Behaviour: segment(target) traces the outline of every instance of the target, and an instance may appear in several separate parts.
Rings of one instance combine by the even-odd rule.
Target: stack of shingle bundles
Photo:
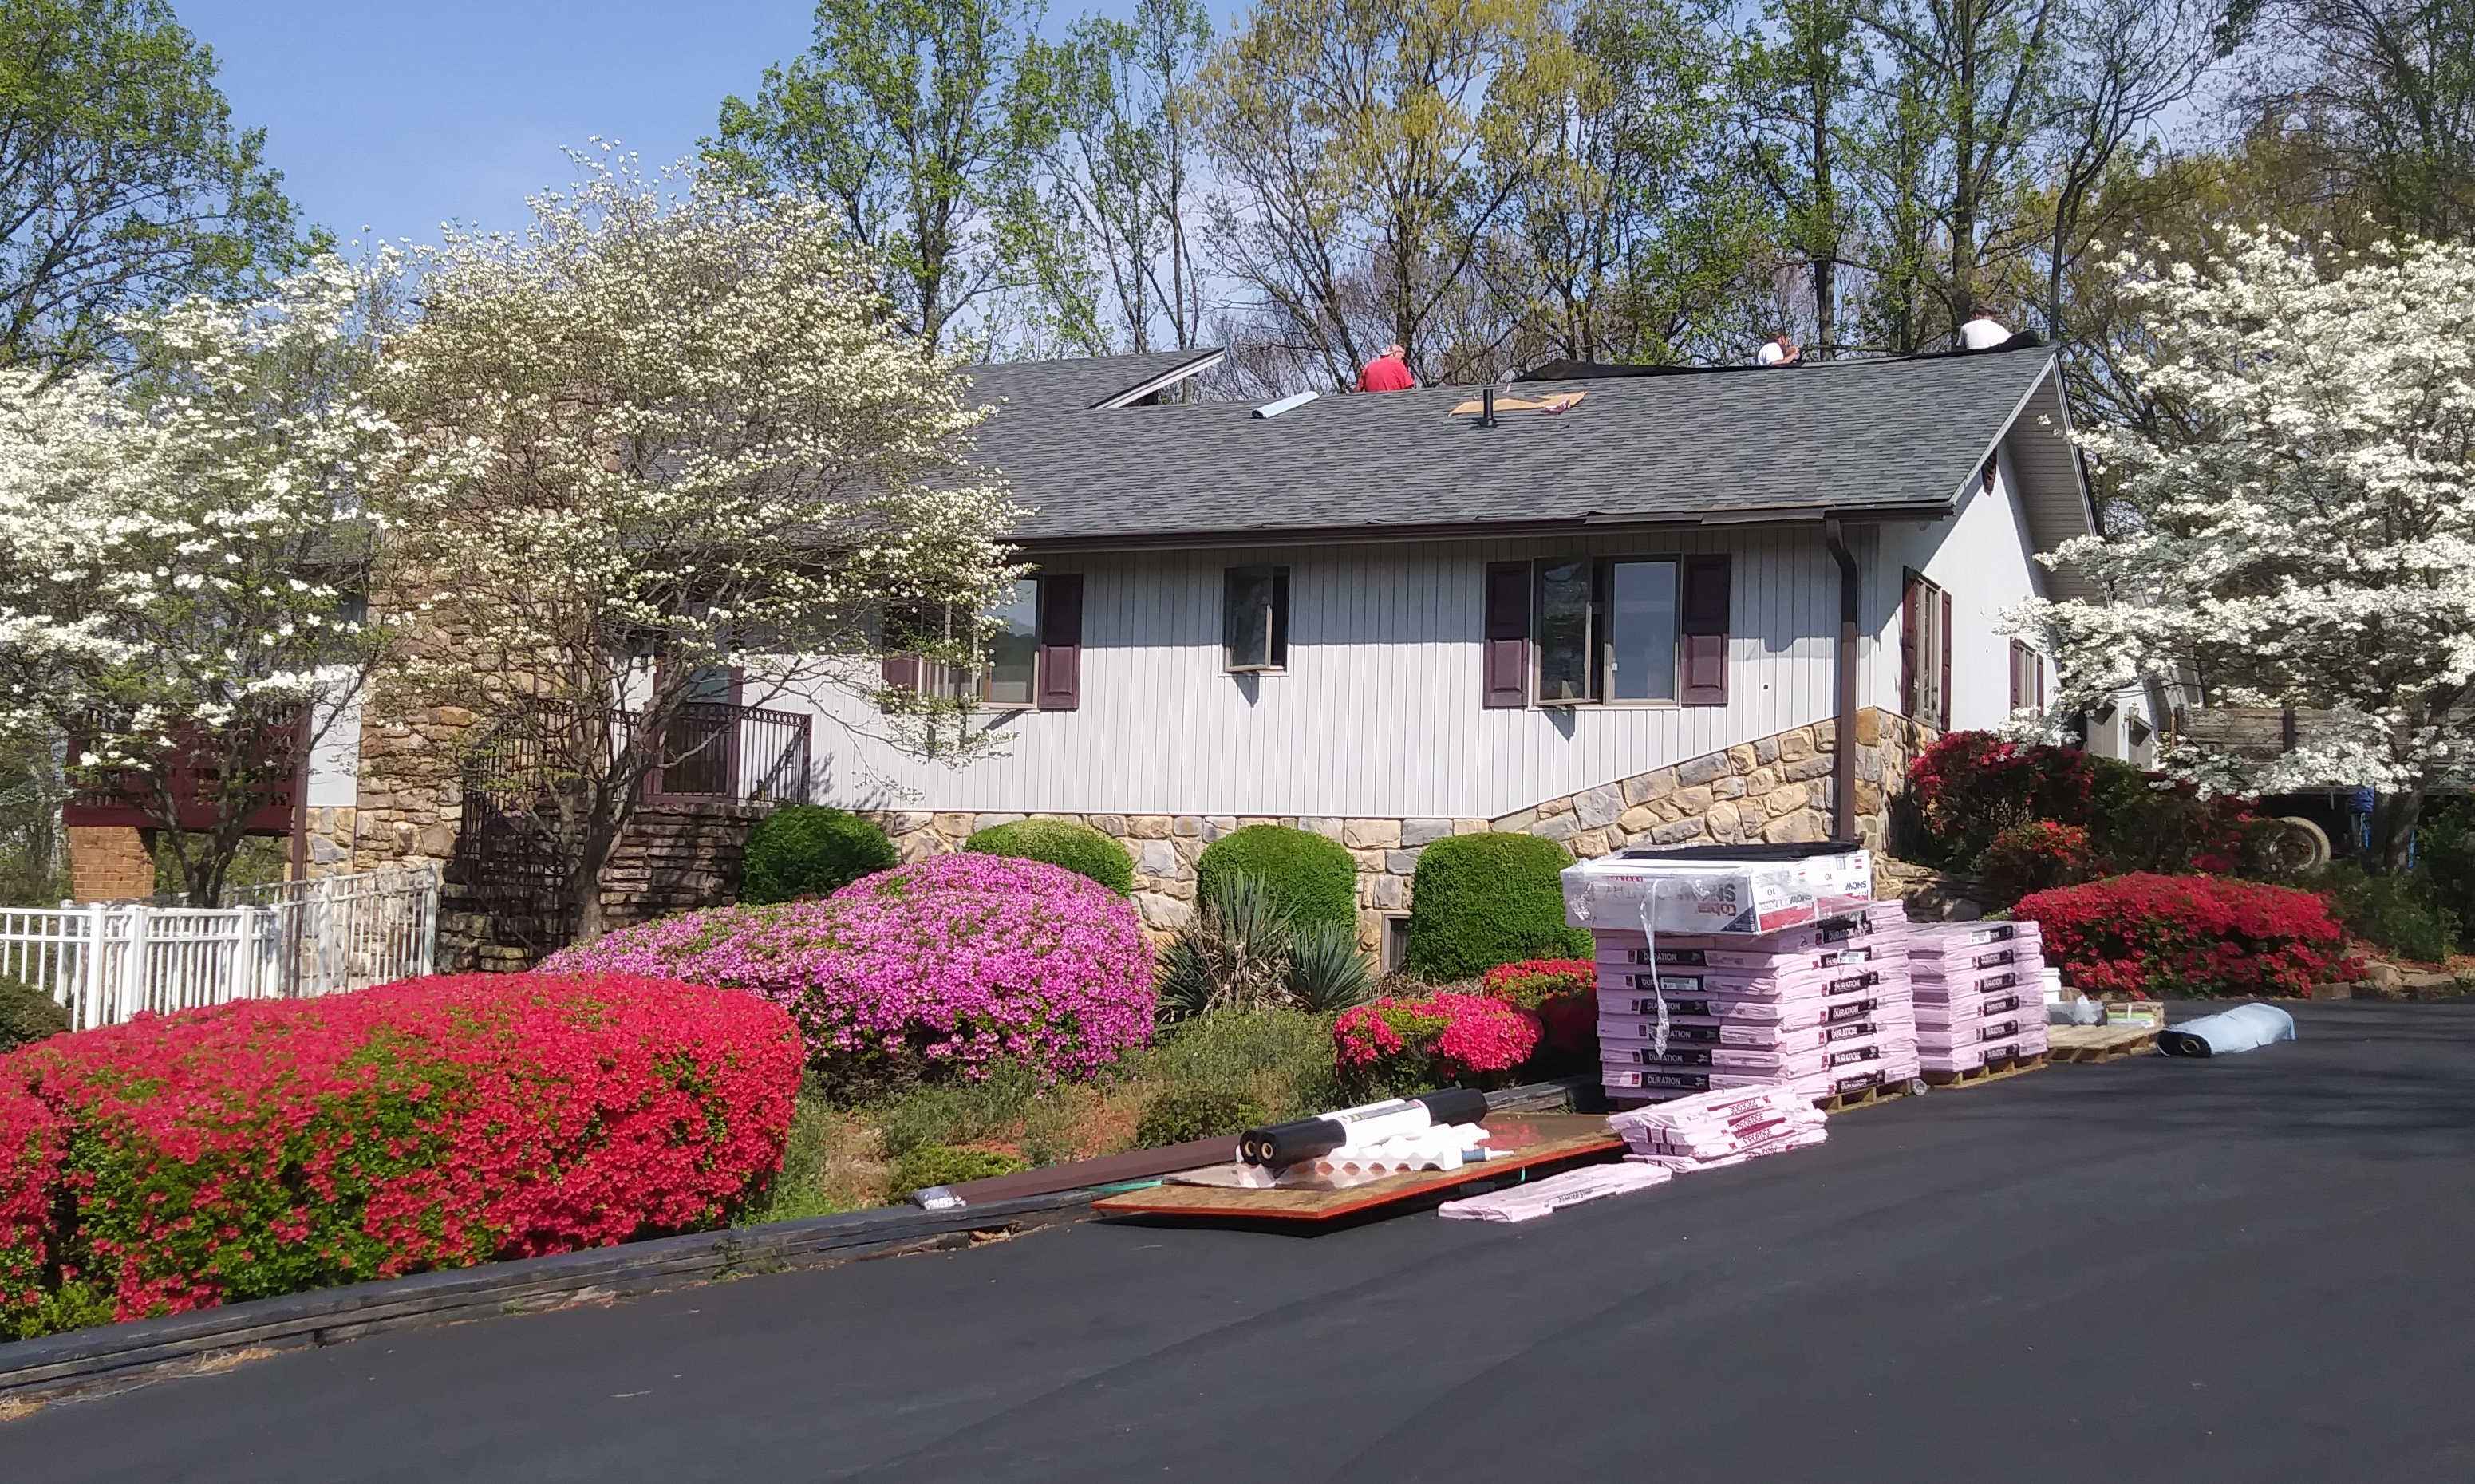
[[[1608,1120],[1609,1129],[1628,1143],[1628,1160],[1654,1165],[1679,1174],[1717,1167],[1823,1142],[1826,1137],[1826,1118],[1797,1089],[1776,1083],[1765,1087],[1709,1092],[1615,1113]]]
[[[2041,936],[2035,921],[1913,925],[1909,936],[1909,968],[1922,1069],[1932,1074],[1962,1074],[2046,1050],[2046,1017],[2043,1003]]]
[[[1907,994],[1904,915],[1895,904],[1878,904],[1810,924],[1757,936],[1660,934],[1653,945],[1642,934],[1602,929],[1595,933],[1603,1084],[1617,1101],[1662,1100],[1710,1092],[1786,1085],[1810,1101],[1915,1074],[1916,1028]],[[1666,1029],[1663,1047],[1659,1034],[1662,998]]]

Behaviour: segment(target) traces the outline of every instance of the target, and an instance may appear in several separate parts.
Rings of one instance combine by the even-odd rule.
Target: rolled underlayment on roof
[[[2291,1013],[2275,1007],[2255,1002],[2160,1031],[2158,1037],[2159,1051],[2173,1057],[2204,1057],[2229,1055],[2252,1050],[2275,1041],[2297,1039]]]

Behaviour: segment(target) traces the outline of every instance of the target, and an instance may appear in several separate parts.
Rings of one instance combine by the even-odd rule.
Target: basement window
[[[1257,565],[1226,569],[1224,591],[1224,622],[1225,669],[1232,673],[1276,672],[1286,669],[1288,638],[1289,569],[1285,566]]]

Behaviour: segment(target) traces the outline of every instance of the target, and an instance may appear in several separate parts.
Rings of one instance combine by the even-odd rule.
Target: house
[[[1576,365],[1493,392],[1459,386],[1249,404],[1174,399],[1220,352],[989,366],[972,377],[994,409],[979,445],[1031,512],[1015,534],[1030,566],[986,665],[965,674],[892,660],[887,682],[973,694],[997,753],[958,768],[871,741],[866,702],[839,692],[774,701],[767,727],[796,729],[809,795],[879,813],[906,854],[953,849],[975,828],[1027,815],[1069,815],[1123,839],[1138,864],[1139,907],[1154,929],[1174,928],[1191,912],[1194,862],[1210,839],[1252,821],[1294,822],[1339,838],[1361,863],[1361,938],[1373,946],[1406,909],[1418,847],[1451,833],[1516,829],[1554,838],[1584,857],[1645,841],[1882,839],[1889,792],[1922,742],[1948,727],[1993,727],[2047,694],[2048,663],[2001,629],[2003,612],[2031,596],[2083,593],[2083,579],[2032,558],[2095,526],[2052,354],[2023,348],[1897,359],[1636,374]],[[371,859],[453,852],[453,807],[355,791],[347,757],[315,770],[309,792],[323,854]],[[367,737],[353,744],[366,757],[426,739]]]

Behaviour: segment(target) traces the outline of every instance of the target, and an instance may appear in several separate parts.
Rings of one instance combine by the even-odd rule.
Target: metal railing
[[[100,903],[0,911],[0,972],[46,991],[69,1011],[74,1030],[122,1023],[143,1013],[164,1013],[248,999],[305,997],[345,991],[433,971],[440,886],[434,869],[410,867],[282,884],[249,892],[257,899],[229,908],[203,909]]]

